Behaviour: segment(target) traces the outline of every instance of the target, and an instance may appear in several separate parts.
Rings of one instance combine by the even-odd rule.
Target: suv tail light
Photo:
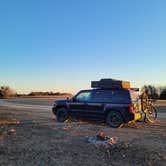
[[[133,104],[129,104],[129,112],[134,113],[134,104],[132,103]]]

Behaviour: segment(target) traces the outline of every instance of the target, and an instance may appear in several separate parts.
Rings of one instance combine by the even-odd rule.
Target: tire
[[[157,117],[157,109],[153,106],[152,105],[148,111],[146,111],[146,118],[148,122],[153,123],[156,121]]]
[[[115,111],[111,111],[107,114],[106,119],[106,121],[107,125],[113,128],[117,128],[121,126],[123,124],[123,120],[121,114],[119,112]]]
[[[57,121],[63,123],[61,122],[65,122],[68,118],[68,113],[66,108],[59,108],[57,111],[56,115]]]

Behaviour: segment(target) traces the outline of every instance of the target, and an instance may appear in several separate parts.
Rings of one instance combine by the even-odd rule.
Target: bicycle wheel
[[[147,94],[145,93],[143,93],[141,99],[141,103],[142,111],[144,112],[148,109],[149,105],[149,99]]]
[[[156,121],[157,117],[157,110],[154,106],[150,106],[150,107],[146,112],[146,118],[150,123],[154,123]]]

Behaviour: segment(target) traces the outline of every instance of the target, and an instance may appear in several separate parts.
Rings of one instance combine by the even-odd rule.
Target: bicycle
[[[151,123],[154,123],[157,119],[157,112],[158,112],[156,107],[154,105],[154,100],[150,99],[149,98],[147,93],[145,91],[142,95],[141,99],[141,103],[142,111],[144,115],[144,119],[145,123],[147,121]]]

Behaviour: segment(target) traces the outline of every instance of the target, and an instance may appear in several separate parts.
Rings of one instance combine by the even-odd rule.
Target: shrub
[[[141,90],[143,93],[146,89],[148,91],[150,98],[154,99],[158,99],[159,98],[158,89],[155,87],[151,85],[144,85]]]
[[[160,98],[160,99],[165,100],[166,100],[166,88],[165,88],[161,91]]]
[[[8,86],[2,86],[0,89],[0,97],[3,98],[8,98],[16,96],[16,93]]]

